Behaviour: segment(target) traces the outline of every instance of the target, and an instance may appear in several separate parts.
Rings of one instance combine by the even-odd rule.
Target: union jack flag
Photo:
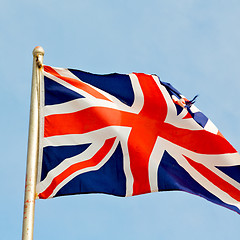
[[[44,78],[41,82],[40,107],[40,148],[38,169],[37,194],[39,198],[51,198],[57,196],[84,193],[104,193],[119,196],[130,196],[153,192],[171,190],[182,190],[203,197],[210,201],[228,208],[240,213],[240,155],[221,134],[213,123],[194,105],[194,101],[189,101],[168,83],[164,83],[155,75],[150,75],[141,73],[98,75],[77,70],[57,68],[44,65],[43,72]]]

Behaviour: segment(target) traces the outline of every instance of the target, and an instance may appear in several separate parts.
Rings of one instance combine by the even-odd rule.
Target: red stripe
[[[218,135],[212,133],[205,130],[194,130],[196,131],[186,129],[178,128],[170,124],[166,123],[159,123],[158,128],[158,132],[159,136],[175,144],[194,152],[202,154],[219,154],[232,153],[236,153],[236,151],[232,145],[224,138]]]
[[[77,88],[85,91],[86,92],[99,99],[107,100],[110,101],[110,100],[100,93],[90,86],[79,80],[75,80],[77,79],[62,76],[51,67],[49,66],[44,66],[44,71],[56,77],[61,79],[70,84],[73,86],[77,87]]]
[[[72,165],[53,179],[51,183],[46,190],[39,194],[39,198],[45,199],[49,197],[53,192],[54,190],[61,182],[74,173],[85,168],[87,168],[95,166],[100,163],[107,154],[111,149],[113,145],[116,138],[110,138],[112,139],[107,139],[104,144],[99,150],[92,158],[82,162],[76,163]]]
[[[92,107],[77,112],[64,114],[51,115],[44,117],[44,137],[48,137],[57,135],[76,134],[80,134],[92,131],[110,126],[122,126],[125,122],[128,126],[135,114],[122,112],[118,110],[110,109],[103,107]],[[123,122],[123,118],[128,120]]]
[[[159,131],[158,127],[159,123],[162,124],[166,117],[167,113],[167,107],[166,102],[162,93],[151,75],[143,74],[136,74],[142,90],[144,94],[144,105],[142,109],[139,114],[134,116],[129,122],[129,118],[124,118],[123,122],[127,122],[133,126],[131,133],[128,140],[129,154],[131,160],[130,165],[134,181],[133,184],[133,195],[136,195],[150,192],[151,190],[149,180],[149,159],[156,141],[158,132]]]
[[[185,156],[184,156],[192,167],[194,168],[206,178],[216,186],[236,200],[239,201],[240,201],[240,191],[232,185],[226,181],[224,180],[216,174],[203,165],[194,161],[191,159]]]

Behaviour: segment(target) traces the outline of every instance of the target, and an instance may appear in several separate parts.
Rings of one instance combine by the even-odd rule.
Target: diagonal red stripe
[[[191,159],[185,156],[184,156],[191,166],[194,168],[206,178],[216,186],[220,189],[228,194],[233,198],[238,201],[240,201],[240,191],[232,185],[226,181],[224,180],[216,174],[203,165],[194,161]]]
[[[110,101],[110,100],[90,86],[86,84],[85,83],[75,79],[67,77],[62,76],[51,67],[49,66],[44,66],[44,71],[51,74],[56,77],[61,79],[70,84],[73,86],[85,91],[86,92],[99,99],[101,99]]]
[[[46,190],[39,194],[39,198],[44,199],[48,198],[53,192],[56,187],[65,179],[74,173],[82,169],[95,166],[100,163],[107,154],[111,149],[113,145],[116,138],[110,138],[112,139],[107,139],[104,144],[99,150],[92,158],[82,162],[77,163],[72,165],[53,179],[51,183]]]

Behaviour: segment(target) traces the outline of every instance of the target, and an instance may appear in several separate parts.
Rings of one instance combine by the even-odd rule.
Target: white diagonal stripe
[[[158,141],[160,141],[159,146],[164,149],[177,161],[179,165],[183,167],[191,176],[194,179],[201,185],[211,193],[219,198],[219,199],[228,204],[233,205],[240,209],[240,203],[233,198],[215,185],[202,175],[191,166],[185,158],[184,156],[188,157],[191,159],[204,165],[214,172],[216,172],[216,169],[213,170],[213,164],[217,165],[218,161],[220,162],[227,158],[229,160],[235,162],[238,166],[240,163],[240,155],[237,153],[230,154],[214,155],[208,155],[200,154],[193,152],[174,144],[170,142],[165,139],[158,137]],[[240,190],[240,184],[234,180],[228,177],[223,173],[219,174],[224,178],[224,180],[228,182],[239,190]]]
[[[170,123],[170,124],[183,129],[196,130],[202,130],[202,127],[191,118],[187,119],[182,119],[183,115],[181,115],[177,116],[177,111],[173,101],[171,97],[168,92],[164,86],[160,84],[160,81],[158,77],[157,76],[153,76],[153,78],[161,91],[166,101],[167,107],[168,112],[165,120],[166,123]],[[185,110],[182,114],[185,114],[184,117],[186,114]]]
[[[97,91],[103,95],[111,101],[95,98],[90,94],[78,88],[51,74],[44,72],[44,75],[60,84],[69,89],[76,92],[81,95],[87,99],[81,98],[77,101],[73,100],[73,107],[72,104],[72,100],[68,103],[62,104],[58,104],[51,106],[45,106],[46,109],[45,112],[46,115],[55,114],[59,114],[58,111],[59,109],[61,113],[64,113],[64,110],[60,110],[62,105],[66,112],[67,113],[73,109],[73,111],[78,111],[88,107],[95,106],[102,106],[120,110],[128,112],[136,113],[140,112],[143,106],[144,100],[143,94],[138,79],[135,74],[130,74],[129,76],[131,80],[135,98],[132,106],[128,106],[119,100],[115,97],[102,90],[95,87],[84,82],[83,83],[89,86]],[[60,69],[54,68],[61,76],[65,77],[69,77],[82,82],[81,80],[74,75],[67,69]],[[83,106],[76,105],[75,103],[79,102]],[[70,105],[70,110],[68,109]]]
[[[50,198],[52,198],[60,189],[74,178],[79,175],[83,173],[91,171],[95,171],[101,168],[108,160],[112,155],[116,149],[117,145],[118,145],[119,141],[116,139],[112,147],[105,157],[96,165],[94,166],[85,168],[75,172],[66,178],[55,188],[53,192],[49,197]],[[38,187],[37,189],[37,192],[41,192],[43,191],[38,191]],[[92,154],[95,155],[95,154],[96,153]],[[78,160],[77,162],[79,162]]]

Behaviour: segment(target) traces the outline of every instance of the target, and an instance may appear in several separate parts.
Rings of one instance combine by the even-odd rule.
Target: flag
[[[158,76],[140,73],[99,75],[71,69],[55,68],[48,66],[43,66],[43,73],[44,78],[41,82],[40,107],[40,129],[38,175],[36,190],[38,197],[45,199],[65,195],[89,193],[104,193],[123,197],[161,191],[178,190],[198,195],[212,202],[228,208],[240,213],[240,155],[222,135],[217,128],[194,104],[194,100],[190,101],[169,84],[161,81]]]

